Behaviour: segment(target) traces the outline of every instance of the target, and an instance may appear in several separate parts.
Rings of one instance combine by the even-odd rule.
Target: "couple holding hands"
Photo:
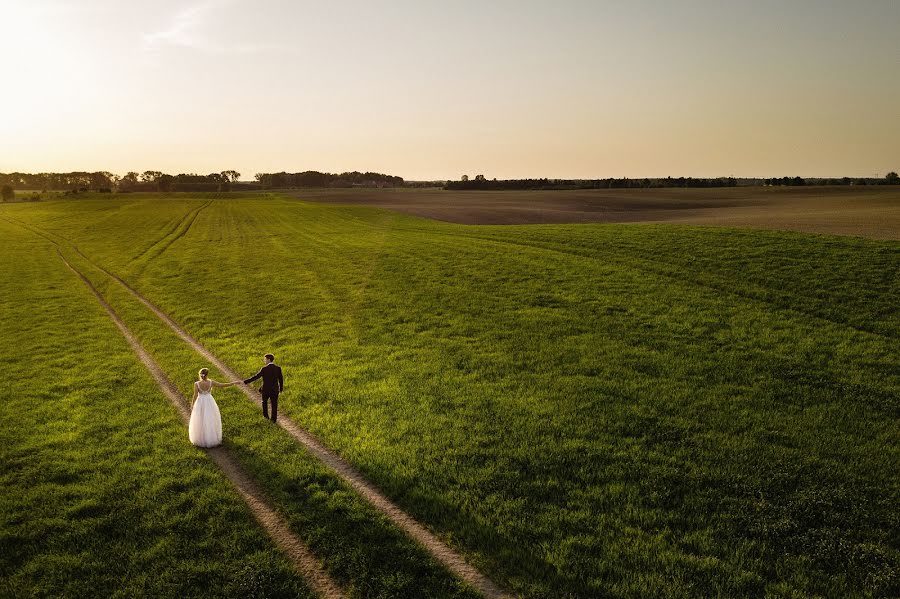
[[[278,395],[283,391],[283,378],[282,369],[274,363],[274,355],[267,353],[264,357],[265,364],[256,374],[245,380],[226,383],[221,383],[208,378],[209,368],[202,368],[199,372],[199,380],[195,382],[191,405],[191,415],[189,425],[189,440],[196,446],[208,448],[222,444],[222,425],[220,411],[211,393],[213,387],[228,387],[240,384],[248,384],[262,378],[260,390],[264,418],[270,419],[268,405],[271,401],[271,422],[277,422]]]

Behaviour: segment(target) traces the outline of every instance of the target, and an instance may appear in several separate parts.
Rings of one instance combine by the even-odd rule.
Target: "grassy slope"
[[[529,595],[574,594],[892,594],[898,587],[897,475],[898,347],[897,287],[900,252],[896,243],[772,233],[643,226],[464,227],[431,223],[369,209],[314,206],[273,200],[213,202],[188,232],[150,261],[140,256],[199,201],[125,206],[111,201],[32,208],[25,216],[78,240],[83,249],[129,279],[232,365],[251,371],[263,349],[276,348],[290,380],[283,408],[347,456],[412,511],[463,546],[507,584]]]
[[[0,219],[3,248],[0,261],[0,367],[5,374],[0,389],[0,596],[170,596],[174,597],[275,596],[309,596],[304,585],[270,542],[225,478],[203,454],[189,445],[180,420],[90,292],[61,262],[49,243]]]

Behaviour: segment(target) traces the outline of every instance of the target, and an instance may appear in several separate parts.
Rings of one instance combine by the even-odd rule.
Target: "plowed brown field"
[[[900,240],[900,187],[894,186],[844,187],[753,187],[706,189],[642,189],[563,191],[448,191],[437,189],[365,189],[297,191],[291,194],[301,199],[319,202],[375,206],[438,220],[466,224],[612,223],[655,222],[789,230]]]

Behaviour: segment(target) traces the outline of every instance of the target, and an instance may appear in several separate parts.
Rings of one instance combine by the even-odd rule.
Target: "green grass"
[[[218,390],[215,395],[223,415],[224,443],[261,485],[292,527],[325,564],[330,573],[353,597],[473,597],[478,595],[456,579],[377,511],[351,491],[284,431],[262,419],[260,406],[251,404],[239,390]],[[71,258],[114,305],[143,345],[188,397],[196,372],[205,362],[123,288],[76,255]],[[211,375],[214,380],[227,380],[212,367]]]
[[[900,395],[900,243],[786,233],[642,225],[471,227],[435,223],[362,207],[321,206],[271,197],[215,200],[201,210],[189,229],[180,225],[211,198],[191,196],[168,199],[108,198],[8,206],[0,212],[73,240],[89,256],[126,279],[230,365],[249,374],[270,349],[286,370],[286,392],[280,408],[350,460],[407,510],[445,537],[504,585],[526,596],[890,596],[900,594],[898,402]],[[430,571],[432,593],[453,587],[349,493],[338,510],[310,490],[320,485],[337,495],[342,489],[277,431],[258,432],[251,408],[225,402],[226,438],[339,577],[388,596],[393,565],[371,556],[395,545],[409,552],[407,572]],[[176,381],[186,386],[200,364],[112,284],[102,289]],[[317,541],[309,514],[349,540]],[[372,527],[351,536],[353,518]],[[375,539],[386,539],[376,553],[365,549]]]
[[[5,374],[0,385],[0,593],[5,597],[169,596],[176,597],[277,596],[282,597],[311,596],[300,578],[281,556],[230,485],[206,457],[188,443],[180,420],[93,296],[63,264],[49,243],[0,219],[4,250],[0,256],[0,366]]]

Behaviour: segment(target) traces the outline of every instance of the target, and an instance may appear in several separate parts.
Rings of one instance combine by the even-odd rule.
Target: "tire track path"
[[[490,599],[510,598],[514,596],[503,589],[469,563],[457,552],[394,503],[349,463],[327,447],[313,435],[286,416],[281,416],[277,424],[289,433],[314,456],[329,468],[367,501],[386,516],[397,526],[458,577]],[[56,234],[52,234],[69,244],[80,257],[115,281],[152,312],[186,343],[232,380],[244,379],[187,332],[162,310],[150,301],[120,277],[88,258],[74,243]],[[75,271],[91,289],[111,315],[115,313],[93,286],[80,272]],[[55,244],[59,253],[58,243],[47,233],[35,227],[16,221],[16,222]],[[247,385],[239,386],[249,400],[255,404],[259,401],[258,394]],[[168,380],[159,368],[155,366],[164,382]],[[116,326],[128,330],[119,318]],[[148,360],[155,365],[151,357],[141,348]],[[186,410],[181,399],[181,409]]]
[[[265,497],[261,490],[227,449],[221,446],[205,450],[212,460],[224,473],[250,508],[255,517],[308,583],[319,595],[328,599],[345,597],[343,591],[330,577],[316,558]],[[57,246],[56,251],[60,258],[71,271],[80,278],[97,299],[132,348],[164,394],[172,403],[185,424],[189,423],[190,415],[186,400],[121,319],[111,306],[89,280],[66,259]]]
[[[395,504],[350,464],[326,446],[312,434],[286,416],[281,416],[277,423],[297,440],[312,454],[327,466],[366,500],[385,515],[397,526],[422,546],[435,558],[461,579],[490,599],[513,597],[470,564],[459,554]],[[216,367],[230,380],[244,379],[188,333],[164,312],[122,279],[104,268],[91,262],[94,266],[108,275],[151,311],[186,343]],[[258,394],[247,385],[239,386],[251,402],[258,404]]]
[[[174,234],[183,225],[185,220],[198,210],[198,208],[192,208],[183,215],[174,219],[174,223],[167,227],[162,236],[151,243],[136,256],[129,260],[129,264],[138,261],[151,251],[157,246],[170,236]]]
[[[345,597],[345,593],[331,578],[323,568],[315,556],[292,530],[267,499],[261,490],[227,449],[221,446],[204,450],[232,483],[257,520],[312,589],[327,599],[337,599]],[[185,424],[189,423],[190,415],[186,400],[102,295],[84,274],[72,265],[63,255],[58,242],[50,235],[37,228],[12,218],[0,216],[5,221],[22,227],[52,243],[60,259],[91,291],[117,327],[164,394],[170,401]],[[75,246],[66,240],[83,259],[111,276],[106,270],[96,266]]]
[[[131,262],[141,261],[142,263],[135,276],[139,276],[151,262],[160,256],[177,241],[182,238],[188,233],[201,212],[211,204],[213,200],[209,200],[193,211],[188,214],[176,227],[139,256]]]

